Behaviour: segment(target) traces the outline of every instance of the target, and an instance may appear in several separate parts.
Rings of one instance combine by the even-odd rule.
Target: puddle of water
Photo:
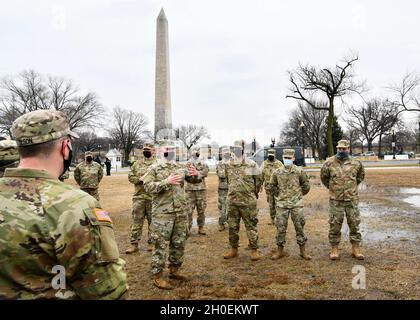
[[[205,220],[205,224],[218,224],[218,221],[219,217],[206,217]],[[193,222],[193,226],[197,226],[196,217],[194,216]]]
[[[420,195],[420,189],[418,188],[411,188],[401,187],[403,188],[399,188],[399,192],[403,194],[411,194]]]
[[[419,208],[420,208],[420,189],[418,188],[400,188],[400,193],[404,195],[409,195],[409,196],[402,199],[403,201],[408,203]]]
[[[414,232],[405,230],[394,230],[390,229],[380,230],[369,230],[365,228],[364,230],[361,230],[362,238],[365,241],[387,241],[385,240],[393,241],[397,240],[402,241],[413,241],[418,239],[418,235]]]

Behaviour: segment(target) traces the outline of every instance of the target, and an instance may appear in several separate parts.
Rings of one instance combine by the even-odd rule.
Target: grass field
[[[268,259],[275,246],[276,227],[268,225],[269,217],[265,195],[261,193],[259,201],[259,245],[264,258],[257,262],[252,262],[249,257],[246,235],[242,224],[240,236],[241,245],[238,259],[224,260],[221,255],[228,249],[228,231],[218,232],[217,179],[213,173],[208,179],[207,236],[199,236],[194,226],[193,235],[188,239],[182,272],[190,278],[185,282],[171,281],[175,288],[170,291],[159,290],[152,285],[150,274],[150,253],[146,251],[146,239],[143,235],[140,252],[130,256],[124,253],[129,241],[129,231],[131,215],[131,196],[134,188],[123,174],[104,178],[100,186],[101,205],[113,216],[117,241],[122,257],[126,262],[131,299],[420,299],[420,223],[420,209],[404,201],[415,188],[420,188],[420,169],[370,170],[366,172],[366,180],[360,188],[362,221],[363,249],[366,259],[359,262],[350,256],[350,245],[345,231],[340,245],[342,258],[334,262],[329,260],[328,225],[328,191],[320,185],[319,173],[310,172],[312,190],[305,197],[306,233],[308,240],[308,248],[313,257],[312,261],[304,261],[299,257],[293,225],[289,222],[286,249],[288,256],[278,261]],[[351,285],[354,275],[351,270],[356,264],[366,267],[366,289],[354,290]],[[143,234],[148,233],[145,226]]]

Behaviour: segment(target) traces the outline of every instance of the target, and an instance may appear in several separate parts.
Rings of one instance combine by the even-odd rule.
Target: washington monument
[[[171,104],[170,77],[169,52],[168,29],[168,22],[164,10],[162,8],[157,19],[156,46],[156,60],[155,83],[155,138],[157,139],[162,138],[168,135],[168,133],[160,131],[164,129],[172,129]],[[157,134],[160,130],[159,138]]]

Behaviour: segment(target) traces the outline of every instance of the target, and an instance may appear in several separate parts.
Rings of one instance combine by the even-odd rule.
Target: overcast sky
[[[226,143],[241,137],[250,140],[255,133],[260,144],[268,144],[271,136],[278,137],[280,124],[286,120],[288,112],[296,106],[296,102],[285,98],[288,85],[287,70],[295,68],[299,62],[323,66],[332,66],[351,51],[358,52],[360,60],[355,67],[360,79],[366,79],[373,95],[386,95],[384,87],[390,83],[399,81],[407,71],[420,70],[420,18],[420,3],[416,1],[349,1],[320,0],[316,1],[254,0],[170,0],[166,1],[144,0],[92,0],[52,1],[2,0],[0,10],[0,75],[11,75],[30,68],[39,72],[71,78],[83,89],[97,92],[104,107],[112,108],[116,105],[144,113],[150,121],[150,128],[153,129],[156,18],[163,6],[169,23],[172,103],[172,113],[174,125],[187,123],[202,124],[209,128],[213,140]]]

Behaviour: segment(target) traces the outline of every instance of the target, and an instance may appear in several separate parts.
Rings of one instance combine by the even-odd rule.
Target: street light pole
[[[392,143],[393,155],[393,159],[396,159],[395,152],[396,143],[395,140],[395,131],[396,130],[392,129]]]
[[[302,149],[303,147],[302,153],[304,159],[305,157],[305,144],[304,133],[305,123],[304,125],[303,121],[301,121],[300,126],[302,133]]]

